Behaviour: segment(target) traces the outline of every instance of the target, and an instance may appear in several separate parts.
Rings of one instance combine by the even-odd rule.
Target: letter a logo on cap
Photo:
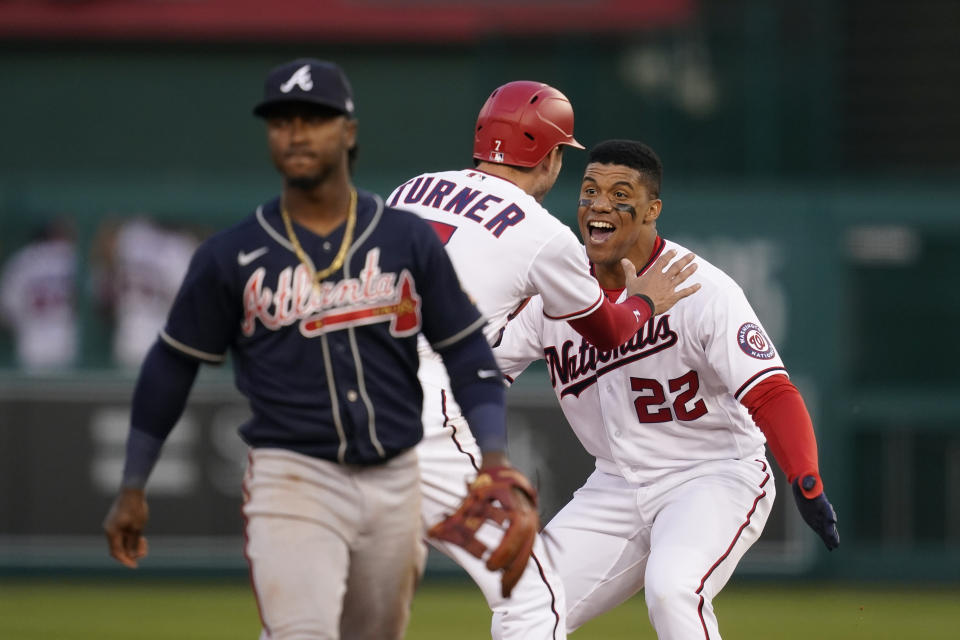
[[[312,78],[310,72],[310,67],[308,63],[297,69],[286,82],[280,86],[281,93],[289,93],[295,86],[299,86],[301,90],[308,92],[312,90],[313,86]]]

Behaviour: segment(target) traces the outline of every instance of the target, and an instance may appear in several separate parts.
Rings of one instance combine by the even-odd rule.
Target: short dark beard
[[[329,166],[316,174],[308,176],[299,176],[295,177],[285,176],[285,183],[289,188],[307,191],[313,190],[322,184],[335,173],[337,167]]]
[[[312,190],[319,186],[323,181],[323,177],[316,175],[314,176],[288,177],[286,179],[286,185],[293,189],[308,191]]]

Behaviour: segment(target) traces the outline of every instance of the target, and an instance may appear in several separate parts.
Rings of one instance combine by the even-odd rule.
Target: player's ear
[[[358,121],[355,119],[347,118],[344,125],[345,139],[346,146],[348,149],[356,146],[357,133],[358,129]]]
[[[558,168],[562,166],[562,145],[557,145],[544,157],[540,164],[540,166],[545,173],[549,174],[560,169]]]
[[[662,209],[662,200],[658,198],[649,201],[644,218],[644,222],[653,222],[658,219]]]

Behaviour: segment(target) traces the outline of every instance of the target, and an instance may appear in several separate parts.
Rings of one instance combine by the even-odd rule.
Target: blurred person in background
[[[113,324],[112,357],[115,364],[128,368],[137,368],[157,338],[199,241],[191,234],[176,228],[159,224],[144,214],[119,223],[105,226],[99,234],[94,259],[94,285],[100,306],[109,314]]]
[[[5,263],[0,274],[0,318],[13,334],[17,364],[28,371],[47,371],[71,366],[76,362],[78,347],[77,333],[76,288],[77,269],[74,231],[64,220],[54,220],[41,228],[29,243],[12,254]]]

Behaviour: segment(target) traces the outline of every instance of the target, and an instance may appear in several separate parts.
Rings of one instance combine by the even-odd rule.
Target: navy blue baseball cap
[[[254,115],[266,118],[272,108],[281,104],[296,103],[306,103],[327,107],[354,118],[354,104],[351,86],[343,70],[335,63],[314,59],[304,58],[285,63],[272,69],[265,80],[263,100],[253,108]]]

